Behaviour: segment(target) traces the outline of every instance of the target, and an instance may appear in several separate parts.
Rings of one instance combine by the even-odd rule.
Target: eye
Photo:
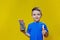
[[[37,14],[32,14],[35,16]]]
[[[39,15],[41,14],[36,14]]]

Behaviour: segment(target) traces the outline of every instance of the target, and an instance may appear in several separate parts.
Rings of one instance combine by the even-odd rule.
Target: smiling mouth
[[[38,17],[35,18],[38,19]]]

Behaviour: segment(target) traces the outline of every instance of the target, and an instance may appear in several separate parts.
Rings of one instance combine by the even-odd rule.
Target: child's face
[[[32,16],[34,20],[35,22],[36,20],[36,22],[40,20],[41,16],[41,15],[40,11],[35,10],[32,12]]]

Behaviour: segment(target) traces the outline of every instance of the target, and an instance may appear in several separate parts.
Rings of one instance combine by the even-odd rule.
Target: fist
[[[42,33],[44,37],[47,37],[48,36],[48,32],[44,29],[44,24],[42,27]]]

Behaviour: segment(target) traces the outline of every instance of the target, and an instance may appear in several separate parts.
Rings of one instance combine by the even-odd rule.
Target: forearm
[[[30,37],[30,35],[24,30],[21,31],[21,32],[28,37]]]

